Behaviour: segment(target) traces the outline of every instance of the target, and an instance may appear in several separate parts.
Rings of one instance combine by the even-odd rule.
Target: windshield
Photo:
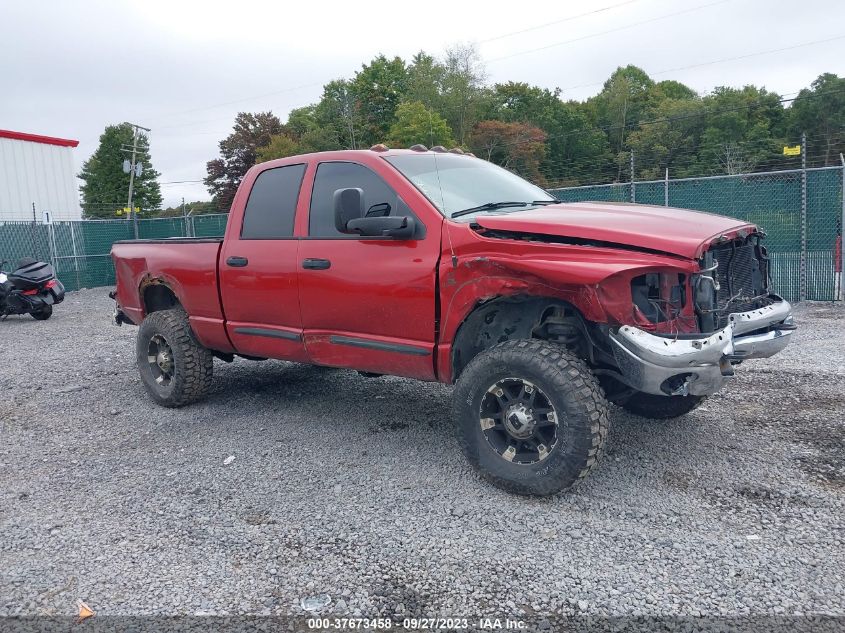
[[[406,177],[448,218],[457,213],[469,219],[478,213],[499,213],[515,211],[556,201],[547,192],[516,175],[487,161],[462,155],[423,153],[384,157]],[[518,204],[496,205],[501,202],[524,203]],[[464,215],[460,211],[471,211]]]

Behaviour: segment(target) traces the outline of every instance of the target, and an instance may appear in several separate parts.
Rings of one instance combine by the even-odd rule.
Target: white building
[[[72,151],[79,141],[4,130],[0,129],[0,220],[32,220],[34,202],[37,220],[42,221],[44,211],[50,211],[54,220],[81,220],[81,213],[74,161]]]

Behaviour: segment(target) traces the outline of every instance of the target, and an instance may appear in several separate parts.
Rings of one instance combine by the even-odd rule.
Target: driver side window
[[[337,230],[334,219],[333,197],[335,190],[349,188],[361,188],[363,192],[365,215],[370,217],[385,216],[413,216],[412,212],[393,189],[371,170],[359,164],[346,162],[326,162],[318,165],[311,196],[309,220],[309,236],[330,238],[345,237],[358,240],[358,236],[342,233]]]

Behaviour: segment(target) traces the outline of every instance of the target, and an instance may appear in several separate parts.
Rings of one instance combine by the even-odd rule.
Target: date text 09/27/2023
[[[390,630],[394,629],[413,630],[460,630],[472,627],[485,630],[524,630],[528,627],[524,621],[516,619],[491,617],[469,618],[405,618],[400,621],[394,621],[390,618],[308,618],[307,623],[308,629],[319,630]]]

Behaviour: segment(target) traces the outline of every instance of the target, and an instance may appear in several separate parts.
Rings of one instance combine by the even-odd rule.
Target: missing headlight
[[[715,259],[712,252],[707,252],[701,262],[701,271],[697,274],[692,275],[693,297],[693,304],[699,320],[699,326],[702,332],[711,332],[716,330],[718,325],[718,316],[716,312],[716,301],[720,286],[717,276],[718,263]]]
[[[686,301],[686,275],[681,273],[648,273],[631,279],[631,290],[633,303],[650,322],[656,324],[677,319],[680,315]]]

